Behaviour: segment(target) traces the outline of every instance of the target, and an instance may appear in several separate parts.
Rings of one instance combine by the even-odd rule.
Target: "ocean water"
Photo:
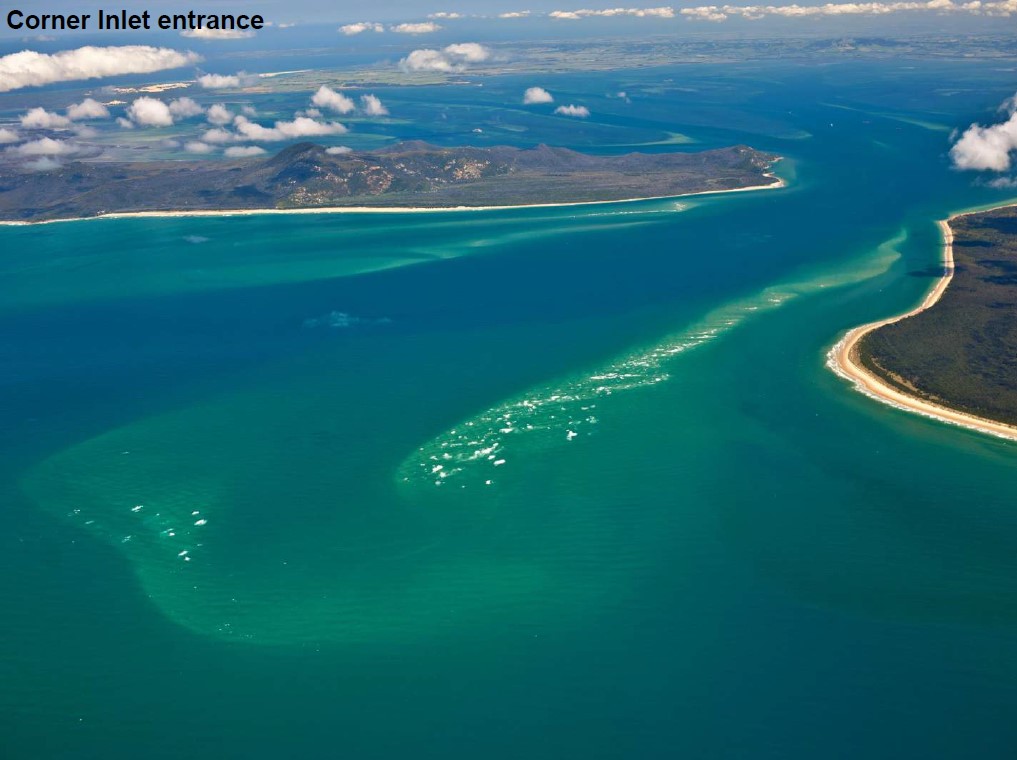
[[[696,141],[681,150],[741,143],[783,154],[784,190],[581,207],[430,214],[273,216],[103,220],[0,229],[0,495],[3,499],[0,740],[7,757],[534,757],[1013,758],[1017,752],[1017,575],[1016,446],[877,405],[824,368],[825,351],[847,327],[912,306],[938,273],[937,220],[956,210],[1009,198],[948,169],[949,135],[1012,95],[1014,72],[996,63],[899,61],[828,66],[698,67],[548,79],[556,91],[605,100],[601,122],[566,130],[502,106],[521,81],[503,77],[468,96],[448,87],[392,92],[408,112],[441,102],[463,135],[473,123],[508,125],[496,141],[618,151],[671,131]],[[456,143],[456,129],[403,126],[399,135]],[[631,104],[605,97],[625,89]]]

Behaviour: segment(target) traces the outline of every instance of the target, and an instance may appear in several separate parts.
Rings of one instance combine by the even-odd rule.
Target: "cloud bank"
[[[47,85],[53,83],[130,74],[148,73],[176,68],[196,63],[201,60],[200,56],[192,52],[182,53],[172,49],[132,45],[134,46],[102,47],[88,46],[52,54],[46,54],[28,50],[0,57],[0,92],[6,92],[26,87]]]
[[[964,13],[975,15],[1007,17],[1017,14],[1017,0],[968,0],[964,2],[949,0],[927,0],[923,1],[829,3],[818,5],[708,5],[676,9],[670,6],[643,8],[627,8],[556,10],[546,14],[551,18],[561,20],[577,20],[594,17],[626,17],[669,19],[679,16],[696,21],[723,22],[733,17],[754,20],[770,17],[807,18],[860,15],[875,16],[905,12]],[[516,18],[518,13],[502,13],[498,18]]]
[[[674,9],[670,7],[656,7],[654,8],[618,8],[597,10],[589,9],[581,9],[574,11],[553,11],[548,15],[552,18],[566,20],[576,20],[587,17],[609,17],[630,16],[643,18],[647,17],[660,18],[672,18],[676,15]]]
[[[1001,0],[993,2],[984,2],[977,0],[957,4],[951,0],[928,0],[924,2],[896,2],[828,3],[823,5],[805,6],[795,4],[778,6],[768,5],[748,6],[714,5],[685,8],[679,11],[680,15],[695,20],[722,22],[733,16],[751,20],[758,20],[767,17],[806,18],[848,16],[877,16],[903,12],[929,12],[942,13],[959,12],[977,15],[1007,16],[1017,12],[1017,0]]]

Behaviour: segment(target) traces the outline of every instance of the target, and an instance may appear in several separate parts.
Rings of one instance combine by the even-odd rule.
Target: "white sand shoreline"
[[[783,179],[772,173],[765,173],[765,177],[773,179],[769,184],[722,190],[699,191],[685,194],[611,200],[534,204],[482,206],[429,207],[397,207],[349,206],[282,209],[268,208],[263,209],[146,211],[114,212],[88,217],[78,217],[33,221],[0,221],[0,226],[29,226],[84,221],[115,219],[191,217],[223,217],[288,214],[404,214],[510,210],[536,208],[563,208],[677,199],[706,195],[715,195],[783,188],[788,185]]]
[[[943,237],[943,260],[945,273],[919,305],[906,313],[860,326],[848,331],[827,353],[827,366],[839,376],[851,382],[857,390],[882,403],[946,423],[1009,440],[1017,441],[1017,427],[963,412],[906,393],[894,387],[862,366],[858,358],[858,345],[860,340],[878,328],[906,319],[933,307],[944,294],[953,278],[954,270],[953,242],[954,236],[950,222],[958,218],[991,209],[983,209],[953,215],[937,222]],[[995,208],[1006,208],[1009,204]]]

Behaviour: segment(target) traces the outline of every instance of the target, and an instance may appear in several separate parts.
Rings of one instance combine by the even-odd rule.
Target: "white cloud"
[[[343,155],[348,154],[352,152],[352,148],[345,146],[334,146],[326,149],[326,153],[330,155]]]
[[[55,158],[46,156],[24,163],[23,167],[32,171],[47,171],[59,168],[62,166],[61,162]]]
[[[525,18],[530,16],[530,11],[514,11],[512,12],[506,12],[498,14],[498,18],[503,19],[512,19]]]
[[[1003,105],[1009,113],[1009,118],[1005,121],[985,127],[972,123],[951,148],[950,155],[955,167],[962,170],[976,170],[1002,172],[1008,171],[1012,165],[1011,153],[1017,149],[1017,108],[1013,98]]]
[[[187,30],[180,32],[181,36],[189,38],[208,40],[233,40],[250,38],[255,36],[255,32],[250,30],[224,30],[203,28],[194,30]]]
[[[440,51],[432,49],[419,49],[413,51],[405,58],[400,61],[399,65],[401,69],[408,72],[431,71],[450,72],[456,70],[457,65],[447,56]]]
[[[557,107],[554,112],[556,114],[578,118],[587,118],[590,116],[590,112],[588,108],[584,106],[571,105],[561,106]]]
[[[133,101],[126,110],[127,124],[118,118],[119,125],[126,127],[132,125],[151,127],[165,127],[172,126],[177,119],[183,119],[204,114],[204,109],[192,99],[187,97],[177,98],[167,103],[156,98],[144,96]]]
[[[233,113],[228,110],[224,104],[214,104],[207,109],[206,116],[209,123],[220,126],[228,124],[232,121],[234,117]]]
[[[148,97],[141,97],[132,102],[126,110],[127,117],[132,123],[142,126],[165,127],[173,125],[173,116],[167,104],[159,99]]]
[[[427,49],[420,49],[412,51],[408,56],[400,61],[399,65],[402,70],[408,72],[432,71],[441,72],[449,72],[462,71],[466,64],[486,61],[490,56],[490,50],[477,43],[460,43],[450,45],[441,50]]]
[[[702,6],[700,7],[681,9],[680,14],[693,20],[720,22],[727,20],[728,15],[715,6]]]
[[[106,119],[110,117],[110,113],[106,106],[99,102],[91,98],[85,98],[82,102],[68,106],[67,111],[67,117],[73,121],[96,119]]]
[[[856,15],[877,16],[903,12],[962,13],[1005,17],[1017,14],[1017,0],[997,0],[993,2],[974,0],[958,4],[950,0],[928,0],[921,2],[908,0],[901,2],[826,3],[821,5],[745,6],[726,5],[722,6],[712,5],[684,8],[679,11],[680,15],[693,20],[720,22],[732,17],[739,17],[749,20],[757,20],[770,16],[793,18],[807,18]],[[603,12],[578,11],[569,16],[577,18],[583,15],[603,15]]]
[[[18,156],[29,157],[49,156],[50,157],[70,155],[78,151],[78,147],[66,141],[56,140],[48,137],[44,137],[12,148],[8,148],[7,152]]]
[[[410,34],[423,34],[436,32],[444,28],[434,22],[423,22],[421,23],[404,23],[396,25],[390,27],[390,31],[397,33]]]
[[[169,109],[172,115],[176,119],[184,119],[204,114],[204,109],[195,101],[188,97],[183,97],[172,100],[169,104]]]
[[[563,20],[576,20],[587,17],[608,17],[629,16],[643,18],[675,18],[675,11],[671,6],[649,8],[618,8],[598,10],[586,9],[581,9],[573,11],[553,11],[548,15],[552,18]]]
[[[452,44],[444,48],[444,52],[454,58],[458,58],[468,63],[473,63],[486,61],[490,56],[490,52],[487,48],[477,43],[469,42],[465,43]]]
[[[339,31],[344,35],[351,36],[370,31],[378,33],[384,32],[384,27],[381,23],[367,22],[360,22],[343,25],[339,27]]]
[[[199,141],[193,141],[185,143],[184,147],[184,151],[195,154],[210,154],[214,149],[212,145]]]
[[[998,189],[1011,189],[1017,187],[1017,177],[998,177],[988,182],[988,186]]]
[[[355,104],[352,99],[324,85],[322,85],[315,93],[310,100],[312,104],[321,108],[325,108],[341,114],[347,114],[351,112],[355,109]]]
[[[16,142],[20,139],[16,131],[6,128],[0,128],[0,144],[8,144]]]
[[[20,124],[27,129],[67,129],[73,127],[72,122],[77,120],[109,118],[110,114],[107,108],[102,104],[90,98],[86,98],[80,103],[68,106],[66,116],[53,112],[48,111],[40,107],[33,108],[20,117]],[[80,133],[87,128],[83,127],[76,127]]]
[[[127,118],[133,123],[140,126],[163,127],[172,126],[175,120],[199,115],[204,113],[204,109],[192,99],[186,97],[175,99],[168,104],[158,99],[145,96],[137,99],[126,109]]]
[[[237,116],[234,122],[239,138],[254,141],[280,141],[307,137],[343,134],[348,131],[345,126],[337,122],[321,122],[305,117],[297,117],[291,121],[276,121],[273,127],[266,127],[250,121],[242,116]]]
[[[455,12],[438,12],[434,13],[428,14],[428,18],[439,19],[459,19],[463,17],[461,13]]]
[[[206,74],[197,77],[196,81],[199,86],[205,89],[218,89],[237,88],[251,84],[258,77],[242,72],[232,75]]]
[[[20,123],[23,128],[30,129],[67,129],[71,124],[71,119],[56,113],[48,111],[40,107],[36,107],[31,109],[26,113],[20,117]]]
[[[207,143],[218,144],[223,144],[233,142],[237,140],[237,136],[233,133],[223,128],[216,128],[208,130],[202,135],[201,140]]]
[[[235,158],[250,157],[265,154],[266,152],[264,149],[257,146],[235,146],[227,148],[224,152],[227,157]]]
[[[554,100],[553,96],[545,89],[536,86],[528,88],[524,93],[523,103],[527,105],[552,103]]]
[[[89,46],[51,54],[45,54],[28,50],[0,57],[0,93],[31,86],[39,86],[59,82],[106,77],[125,74],[148,73],[185,66],[200,61],[201,57],[191,52],[182,53],[171,49],[133,45],[135,46],[101,47]]]
[[[247,116],[252,117],[257,115],[257,110],[253,106],[249,105],[245,105],[240,108],[242,113]]]
[[[390,113],[378,97],[372,94],[365,94],[360,97],[362,110],[369,116],[385,116]]]

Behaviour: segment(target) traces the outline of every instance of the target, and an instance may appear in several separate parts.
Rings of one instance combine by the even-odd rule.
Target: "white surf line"
[[[164,210],[117,212],[103,213],[88,217],[79,217],[34,221],[0,221],[0,226],[27,226],[110,219],[196,217],[226,217],[270,215],[327,214],[402,214],[475,212],[526,209],[548,209],[633,203],[649,201],[674,200],[697,196],[725,194],[784,188],[787,182],[769,171],[763,176],[775,180],[768,184],[721,190],[699,191],[685,194],[611,200],[511,205],[423,207],[386,207],[362,206],[279,209],[274,208],[222,210]]]

